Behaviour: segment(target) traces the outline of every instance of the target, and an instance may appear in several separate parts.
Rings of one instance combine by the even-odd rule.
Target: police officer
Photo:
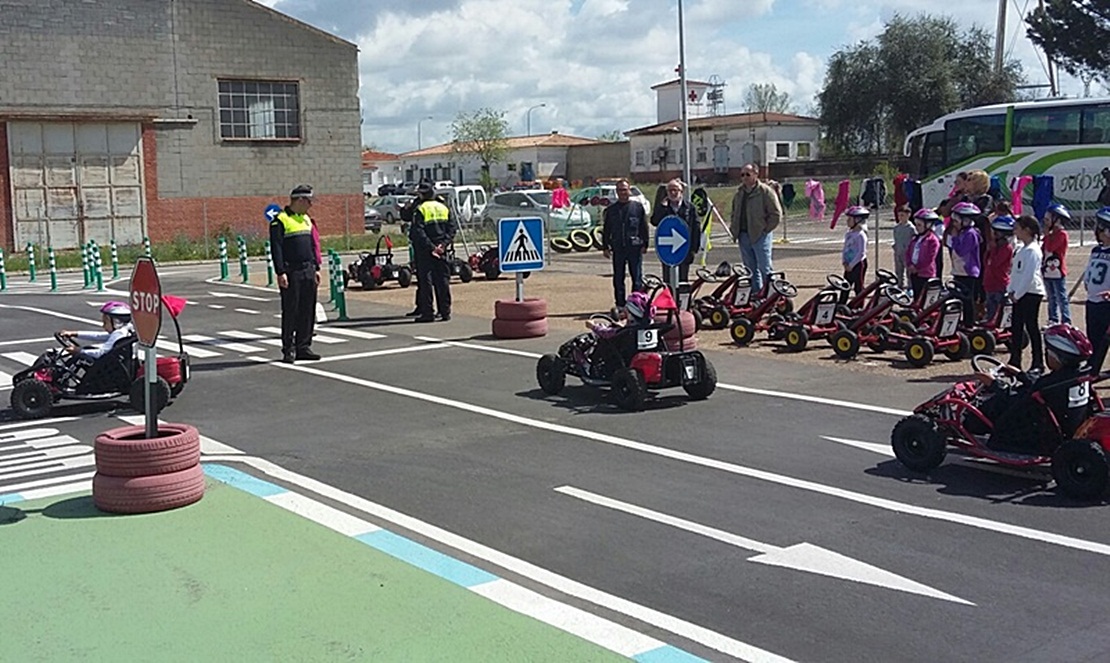
[[[282,362],[292,363],[296,360],[318,360],[321,356],[311,351],[320,266],[313,240],[313,223],[307,213],[312,203],[312,188],[307,185],[299,185],[291,191],[289,205],[274,218],[270,225],[271,254],[281,296],[282,320]]]
[[[414,211],[410,237],[413,246],[418,282],[417,322],[430,322],[434,321],[432,297],[433,290],[440,320],[447,321],[451,317],[450,269],[446,259],[447,248],[452,243],[455,233],[455,224],[448,207],[435,198],[434,187],[430,182],[422,182],[417,190],[418,201]]]

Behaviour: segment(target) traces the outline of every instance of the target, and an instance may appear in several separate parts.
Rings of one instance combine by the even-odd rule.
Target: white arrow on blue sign
[[[656,232],[656,251],[660,261],[667,265],[673,266],[681,264],[688,255],[690,246],[689,229],[686,222],[678,216],[670,215],[661,220]]]
[[[529,218],[508,218],[500,220],[498,229],[500,268],[502,272],[525,272],[542,270],[544,266],[544,243],[543,220],[537,216]]]
[[[282,210],[281,206],[272,203],[266,207],[264,213],[267,223],[272,222]]]

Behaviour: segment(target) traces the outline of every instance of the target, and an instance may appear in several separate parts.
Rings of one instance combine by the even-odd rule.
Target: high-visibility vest
[[[311,234],[312,230],[312,222],[310,218],[307,214],[290,214],[283,211],[278,214],[273,223],[281,223],[284,230],[284,236],[288,237],[305,234]]]
[[[435,200],[428,200],[420,204],[417,208],[421,215],[425,224],[446,223],[449,219],[449,210],[447,206]]]

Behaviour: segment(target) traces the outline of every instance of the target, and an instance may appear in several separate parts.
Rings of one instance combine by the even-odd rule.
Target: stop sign
[[[160,332],[162,312],[161,287],[154,263],[150,257],[140,257],[137,261],[130,282],[130,304],[132,319],[138,340],[143,345],[153,348]]]

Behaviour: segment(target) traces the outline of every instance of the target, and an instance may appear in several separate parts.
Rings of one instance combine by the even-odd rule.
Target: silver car
[[[503,192],[495,194],[491,197],[484,211],[483,219],[486,224],[493,225],[503,218],[538,216],[544,219],[547,233],[558,235],[565,234],[575,228],[589,228],[592,224],[592,218],[589,212],[579,206],[572,204],[569,208],[551,209],[552,194],[549,190],[535,189]]]
[[[385,223],[397,223],[401,221],[400,209],[414,199],[414,196],[406,195],[388,195],[376,199],[369,206],[376,210]]]

